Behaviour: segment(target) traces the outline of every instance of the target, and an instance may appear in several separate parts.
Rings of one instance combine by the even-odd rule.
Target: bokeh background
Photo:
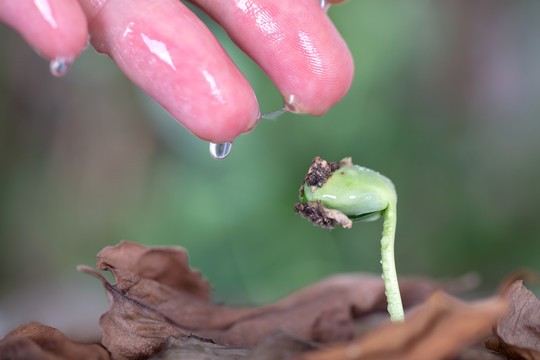
[[[216,301],[234,304],[259,304],[271,301],[332,273],[359,271],[380,273],[379,248],[381,222],[358,224],[351,230],[326,231],[315,227],[292,212],[299,185],[314,155],[333,161],[351,155],[354,162],[377,170],[393,179],[398,191],[397,273],[449,279],[472,273],[481,276],[480,293],[491,294],[504,276],[517,268],[540,269],[540,26],[538,1],[354,1],[330,8],[329,14],[349,45],[355,59],[356,77],[347,97],[321,118],[286,113],[276,120],[262,120],[252,132],[238,138],[228,159],[216,162],[208,155],[208,144],[194,137],[129,82],[110,60],[89,47],[63,79],[50,76],[47,62],[37,56],[10,28],[0,26],[0,336],[22,323],[33,319],[57,327],[78,339],[98,334],[97,319],[107,306],[100,282],[75,270],[77,264],[94,265],[98,250],[126,239],[148,245],[179,245],[189,250],[191,264],[213,283]],[[252,84],[265,113],[282,106],[279,93],[261,71],[233,45],[220,28],[204,18]]]

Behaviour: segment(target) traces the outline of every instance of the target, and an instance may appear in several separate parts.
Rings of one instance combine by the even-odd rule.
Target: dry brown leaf
[[[22,325],[13,331],[7,334],[0,342],[0,359],[19,360],[60,360],[64,359],[68,360],[75,359],[102,360],[107,360],[111,358],[108,353],[101,345],[95,344],[86,344],[72,341],[68,338],[60,331],[51,327],[36,323],[32,323]]]
[[[498,322],[494,331],[495,336],[487,341],[486,347],[505,355],[513,359],[536,360],[540,360],[540,302],[531,291],[524,286],[523,281],[515,281],[505,293],[509,303],[509,312]]]
[[[163,350],[148,360],[239,360],[246,359],[252,349],[237,347],[228,347],[216,344],[209,340],[202,339],[195,336],[189,336],[178,339],[178,338],[169,337]]]
[[[278,330],[268,336],[259,343],[248,356],[248,360],[283,360],[290,359],[304,352],[311,351],[319,348],[320,346],[312,342],[301,339],[286,331]]]
[[[387,324],[350,343],[335,346],[302,355],[296,360],[375,360],[381,359],[390,360],[394,359],[409,360],[429,360],[446,359],[457,354],[466,347],[483,339],[487,336],[495,323],[506,311],[506,300],[501,297],[497,297],[468,304],[454,298],[442,292],[438,291],[428,298],[427,302],[414,311],[403,323]]]
[[[212,340],[197,337],[193,335],[179,339],[170,337],[164,349],[149,360],[260,360],[284,360],[289,359],[301,353],[318,348],[315,344],[298,338],[288,332],[280,331],[271,334],[262,341],[254,349],[243,347],[229,347],[216,344]]]
[[[468,348],[463,351],[456,357],[451,360],[508,360],[508,358],[501,354],[491,351],[487,349],[483,346],[475,346]]]
[[[98,254],[98,269],[112,271],[116,284],[111,284],[98,272],[87,267],[79,267],[83,271],[98,277],[103,283],[109,299],[110,308],[99,320],[104,333],[103,343],[115,359],[127,359],[153,355],[163,349],[169,337],[181,338],[193,334],[206,338],[210,338],[218,344],[230,346],[254,346],[271,333],[279,329],[286,330],[303,339],[326,343],[353,339],[355,319],[377,311],[386,311],[386,302],[383,283],[380,277],[360,274],[340,275],[323,280],[273,304],[256,308],[233,308],[209,302],[209,287],[198,272],[193,271],[189,268],[185,251],[176,247],[147,247],[125,241],[116,246],[106,248]],[[402,281],[403,298],[405,306],[411,306],[424,300],[438,285],[432,281],[422,280]]]
[[[176,247],[148,247],[132,242],[123,241],[117,246],[110,246],[103,249],[97,256],[97,267],[102,270],[107,270],[112,272],[116,277],[117,273],[124,272],[122,273],[130,272],[137,275],[141,278],[145,278],[154,280],[159,283],[192,295],[206,301],[210,301],[210,285],[204,280],[199,272],[194,271],[189,268],[187,255],[184,249]]]

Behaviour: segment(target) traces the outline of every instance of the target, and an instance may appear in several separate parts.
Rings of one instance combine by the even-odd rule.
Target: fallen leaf
[[[82,265],[79,270],[92,274],[103,282],[109,301],[109,310],[99,318],[103,332],[103,344],[111,352],[113,359],[127,359],[151,356],[164,349],[170,336],[181,339],[192,334],[205,338],[210,338],[219,345],[249,347],[254,346],[278,329],[286,330],[302,339],[324,343],[331,343],[353,339],[355,332],[354,325],[357,318],[379,311],[386,312],[386,301],[382,279],[377,275],[349,274],[334,276],[307,287],[284,299],[266,306],[250,308],[237,308],[211,304],[208,284],[199,273],[190,269],[185,251],[178,247],[148,247],[125,241],[113,247],[107,247],[98,254],[98,269],[112,272],[116,280],[116,284],[111,284],[98,272]],[[412,306],[422,301],[432,292],[441,286],[431,280],[414,280],[401,282],[402,295],[405,306]]]
[[[216,344],[211,341],[194,336],[187,336],[182,338],[169,337],[163,350],[149,359],[152,360],[236,360],[246,359],[251,351],[249,348],[231,347]]]
[[[86,344],[72,341],[60,331],[51,327],[36,323],[31,323],[22,325],[13,331],[7,334],[0,342],[0,359],[19,360],[60,360],[64,359],[68,360],[75,359],[102,360],[107,360],[111,358],[108,353],[101,345],[95,344]]]
[[[487,349],[483,346],[478,346],[478,345],[466,349],[462,351],[459,355],[453,358],[452,360],[508,360],[508,358],[501,354],[491,351]]]
[[[540,359],[540,302],[531,291],[524,286],[523,281],[515,281],[505,293],[509,303],[509,312],[498,322],[494,332],[494,337],[489,339],[486,343],[486,347],[505,355],[513,359],[536,360]]]
[[[468,304],[437,290],[424,304],[420,306],[401,323],[388,324],[379,328],[352,342],[333,346],[317,351],[302,355],[295,360],[372,360],[381,359],[390,360],[394,359],[409,360],[429,360],[446,359],[457,354],[467,347],[485,338],[490,332],[493,325],[506,311],[506,301],[501,296]]]
[[[166,286],[186,292],[193,296],[206,301],[210,301],[210,286],[207,281],[203,279],[200,273],[189,268],[187,254],[184,249],[177,247],[148,247],[132,242],[124,241],[117,246],[110,246],[103,249],[97,256],[97,267],[102,270],[107,270],[112,272],[116,276],[122,276],[118,273],[132,273],[141,278],[151,279]]]
[[[229,347],[216,344],[210,340],[191,335],[180,339],[172,337],[168,338],[166,346],[161,352],[150,358],[150,360],[284,360],[289,359],[301,353],[318,348],[314,343],[306,341],[284,331],[278,331],[269,335],[254,348],[238,347]]]
[[[286,331],[278,330],[268,336],[259,343],[248,356],[248,360],[286,360],[291,358],[304,352],[311,351],[320,348],[320,345],[314,343],[300,338]]]

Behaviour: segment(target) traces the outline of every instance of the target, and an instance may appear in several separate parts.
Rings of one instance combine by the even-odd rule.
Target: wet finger
[[[202,139],[217,143],[230,142],[237,136],[252,129],[259,119],[259,107],[253,91],[247,81],[206,26],[178,0],[147,1],[141,0],[117,0],[105,2],[97,2],[90,0],[81,0],[81,4],[88,17],[92,45],[100,52],[108,54],[125,74],[137,85],[164,107],[170,114],[194,134]]]
[[[322,115],[342,98],[349,89],[353,75],[353,61],[347,46],[317,0],[238,0],[230,1],[192,0],[222,25],[237,45],[245,51],[260,66],[279,89],[289,110],[317,115]]]
[[[85,48],[87,41],[87,23],[83,12],[76,0],[2,0],[0,4],[0,20],[17,31],[25,40],[31,46],[42,56],[52,61],[51,69],[55,75],[62,75],[67,69],[69,65]]]

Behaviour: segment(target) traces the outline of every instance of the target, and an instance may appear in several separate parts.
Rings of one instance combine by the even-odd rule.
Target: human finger
[[[114,0],[97,2],[92,0],[79,0],[88,18],[92,44],[97,50],[110,56],[119,67],[131,80],[159,103],[176,119],[199,138],[216,143],[231,142],[237,136],[252,129],[260,117],[258,104],[254,93],[247,81],[206,26],[184,5],[178,0]]]
[[[348,90],[352,81],[354,68],[352,58],[346,44],[317,0],[237,0],[231,1],[191,0],[223,26],[234,42],[250,56],[260,66],[279,89],[289,110],[296,112],[303,112],[315,115],[322,115],[342,98]]]
[[[67,69],[71,63],[85,48],[87,41],[87,22],[82,10],[76,0],[1,0],[0,5],[0,21],[15,29],[25,40],[31,46],[42,56],[51,61],[51,71],[56,75],[62,75]]]

